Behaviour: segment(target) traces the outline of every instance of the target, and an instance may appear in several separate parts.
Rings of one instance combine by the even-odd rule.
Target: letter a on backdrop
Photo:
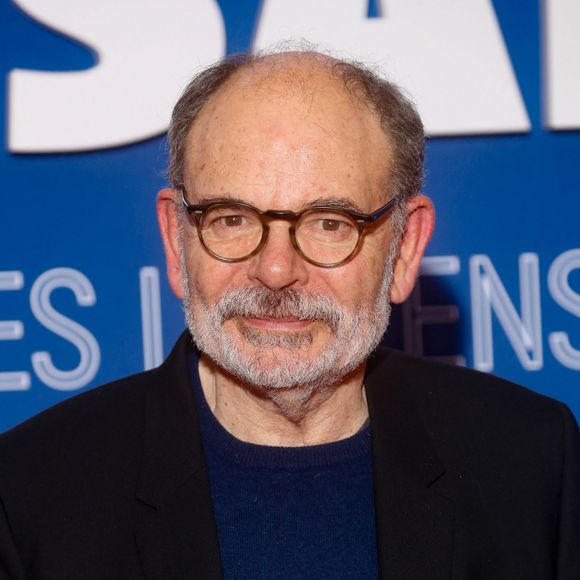
[[[382,0],[380,18],[367,18],[368,0],[292,0],[265,0],[255,43],[256,48],[264,48],[285,39],[303,38],[320,44],[321,48],[381,66],[391,79],[408,89],[418,106],[428,132],[432,135],[446,135],[525,132],[530,130],[530,124],[494,10],[490,0],[436,0]]]

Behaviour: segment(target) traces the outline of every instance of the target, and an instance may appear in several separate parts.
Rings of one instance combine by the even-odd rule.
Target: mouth
[[[315,322],[312,320],[302,320],[295,318],[288,317],[280,318],[267,317],[263,318],[245,317],[240,320],[246,324],[260,330],[285,331],[291,332],[294,331],[303,330],[311,326]]]

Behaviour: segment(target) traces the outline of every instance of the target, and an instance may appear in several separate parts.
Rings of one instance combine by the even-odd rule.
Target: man
[[[397,88],[357,66],[313,52],[237,57],[210,68],[192,81],[175,108],[169,135],[171,187],[159,193],[158,212],[171,287],[183,300],[189,329],[161,368],[111,384],[63,403],[5,435],[0,442],[0,578],[71,579],[366,578],[399,579],[577,580],[580,576],[580,454],[577,424],[563,405],[486,375],[375,349],[387,325],[390,302],[401,303],[411,292],[434,222],[432,203],[420,193],[424,137],[419,117]]]

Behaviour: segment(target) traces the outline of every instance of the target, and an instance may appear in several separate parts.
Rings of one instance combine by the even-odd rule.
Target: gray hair
[[[424,146],[425,140],[423,125],[414,105],[398,86],[361,63],[333,58],[313,50],[306,50],[296,53],[314,59],[324,64],[328,71],[342,80],[347,90],[354,98],[367,104],[376,115],[393,148],[392,179],[392,195],[399,199],[393,222],[395,231],[401,233],[405,223],[404,201],[420,192],[423,179]],[[228,57],[204,70],[194,77],[186,87],[174,108],[168,132],[169,162],[167,175],[173,188],[181,191],[184,187],[184,161],[188,135],[194,123],[205,106],[223,85],[239,71],[246,69],[271,57],[272,53],[251,54],[245,53]]]

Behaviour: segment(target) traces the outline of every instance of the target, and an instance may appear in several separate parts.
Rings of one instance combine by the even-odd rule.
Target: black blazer
[[[369,362],[366,380],[372,434],[377,536],[381,580],[580,580],[580,447],[577,425],[564,405],[490,376],[381,350]],[[141,579],[156,580],[215,580],[222,577],[218,541],[198,423],[186,361],[190,340],[184,334],[163,366],[85,393],[51,409],[0,437],[0,579],[85,580]]]

